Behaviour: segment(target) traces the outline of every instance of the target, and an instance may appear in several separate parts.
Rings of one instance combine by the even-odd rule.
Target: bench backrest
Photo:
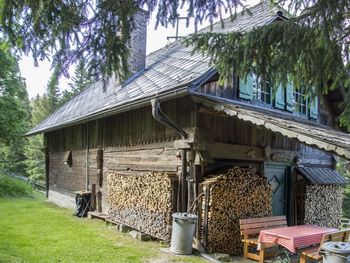
[[[244,235],[244,238],[248,238],[248,236],[255,236],[259,235],[260,231],[266,229],[276,228],[281,227],[286,227],[287,223],[286,216],[274,216],[270,217],[255,218],[245,219],[241,219],[240,222],[240,232],[243,237]]]
[[[342,230],[344,231],[339,231],[327,234],[324,234],[322,240],[320,244],[320,246],[319,251],[323,243],[328,242],[349,242],[350,230]]]

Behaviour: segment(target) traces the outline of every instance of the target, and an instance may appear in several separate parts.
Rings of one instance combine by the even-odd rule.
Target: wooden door
[[[287,173],[287,167],[283,166],[281,166],[267,165],[265,171],[265,175],[270,183],[272,187],[273,196],[272,197],[272,212],[273,216],[275,216],[286,215],[287,209]]]

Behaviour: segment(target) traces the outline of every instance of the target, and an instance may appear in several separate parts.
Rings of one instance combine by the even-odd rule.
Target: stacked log
[[[107,219],[113,222],[126,225],[144,233],[162,240],[169,240],[170,236],[169,227],[172,221],[172,214],[175,210],[176,204],[175,194],[177,189],[176,176],[163,173],[158,173],[154,172],[142,176],[110,174],[108,176],[107,185],[109,209]]]
[[[215,175],[205,181],[201,184],[204,194],[201,201],[201,240],[211,254],[213,252],[227,253],[233,255],[238,255],[242,253],[242,246],[239,225],[239,219],[259,217],[270,216],[272,212],[272,192],[271,187],[266,178],[260,175],[256,174],[255,169],[235,167],[234,168],[226,170],[219,174]]]
[[[338,185],[307,185],[305,193],[305,214],[304,223],[307,224],[317,225],[327,227],[333,227],[338,228],[340,225],[342,205],[342,187]]]

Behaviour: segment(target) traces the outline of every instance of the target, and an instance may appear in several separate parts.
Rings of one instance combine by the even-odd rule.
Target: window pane
[[[306,100],[305,89],[303,88],[299,88],[294,91],[294,111],[302,115],[306,115],[307,111],[306,104]]]
[[[254,82],[253,89],[253,100],[267,104],[271,104],[271,84],[267,81],[266,80],[265,85],[263,84],[261,79],[260,78],[256,78]]]

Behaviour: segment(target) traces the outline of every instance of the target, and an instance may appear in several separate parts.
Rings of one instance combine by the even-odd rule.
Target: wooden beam
[[[248,146],[242,145],[238,145],[222,143],[214,143],[212,144],[207,144],[207,149],[210,153],[212,158],[225,159],[248,160],[260,161],[264,161],[265,159],[265,155],[264,148],[260,147]]]

